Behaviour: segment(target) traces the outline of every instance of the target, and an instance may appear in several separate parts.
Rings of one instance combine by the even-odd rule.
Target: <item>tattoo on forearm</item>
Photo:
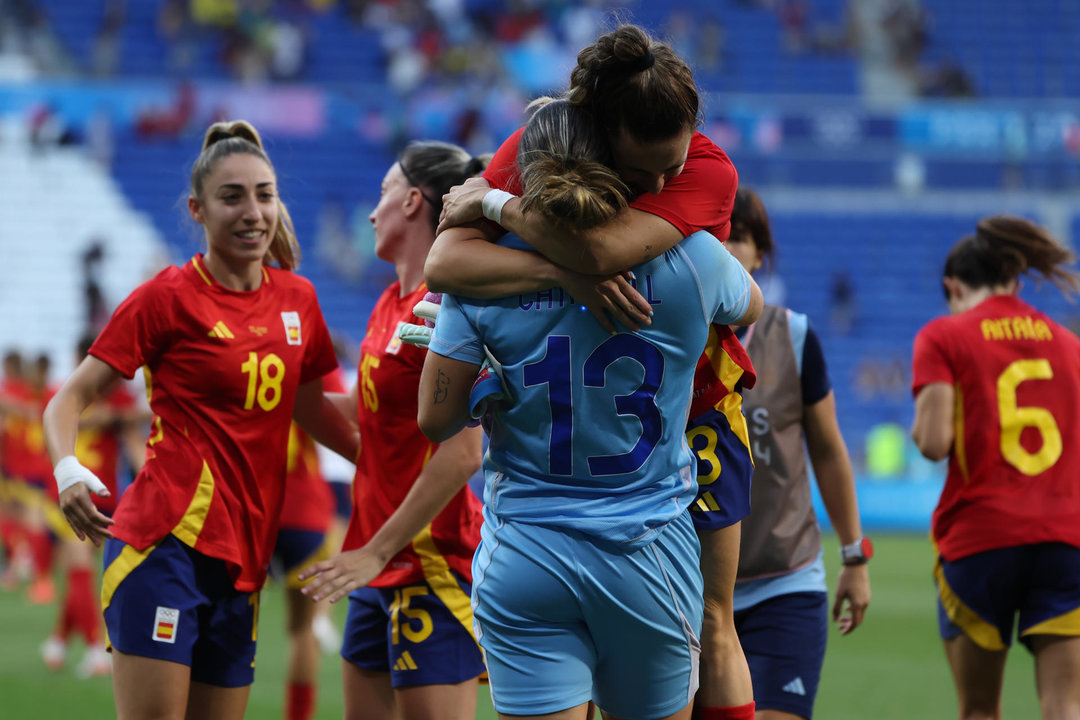
[[[433,396],[433,404],[438,405],[445,401],[447,398],[450,379],[443,371],[439,370],[436,380],[436,385]]]

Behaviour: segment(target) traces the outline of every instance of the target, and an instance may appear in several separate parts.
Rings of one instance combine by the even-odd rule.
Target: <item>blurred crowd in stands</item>
[[[210,39],[223,66],[240,82],[319,81],[306,73],[310,49],[320,41],[316,19],[331,14],[340,21],[376,31],[384,58],[387,82],[398,93],[409,93],[423,86],[517,84],[526,94],[538,88],[520,87],[521,78],[508,76],[504,50],[512,46],[557,59],[585,46],[615,18],[635,19],[641,13],[657,14],[645,1],[584,0],[572,3],[556,0],[159,0],[155,30],[167,46],[167,67],[180,78],[192,65],[198,46]],[[848,0],[841,17],[824,17],[809,0],[733,0],[733,4],[774,14],[782,29],[783,45],[777,52],[840,54],[858,61],[862,92],[871,99],[893,101],[919,96],[971,96],[974,84],[963,68],[949,60],[928,67],[922,56],[932,30],[932,17],[920,0]],[[0,1],[0,54],[21,53],[32,58],[42,76],[73,75],[109,78],[121,73],[118,46],[132,0],[106,0],[90,55],[81,63],[74,61],[50,30],[49,3],[32,0]],[[701,2],[670,4],[661,16],[661,33],[697,68],[710,73],[722,72],[729,63],[728,36],[736,30],[725,25],[722,8]]]

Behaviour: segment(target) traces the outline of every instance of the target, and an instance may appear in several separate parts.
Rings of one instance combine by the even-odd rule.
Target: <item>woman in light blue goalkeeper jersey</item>
[[[486,653],[494,705],[502,716],[539,716],[581,720],[591,699],[611,717],[639,720],[689,717],[696,685],[703,595],[698,542],[686,509],[696,495],[694,460],[684,438],[693,373],[711,322],[738,324],[754,319],[761,307],[760,291],[740,264],[714,237],[701,231],[655,259],[632,268],[637,286],[654,308],[652,323],[638,331],[609,334],[561,289],[500,300],[473,300],[445,295],[420,383],[419,425],[433,440],[454,434],[469,420],[469,392],[488,351],[499,361],[510,401],[497,404],[489,416],[490,445],[485,461],[483,540],[474,559],[474,608],[477,636]],[[607,168],[588,119],[561,100],[537,110],[522,136],[519,160],[527,205],[575,227],[604,221],[625,202],[625,185]]]

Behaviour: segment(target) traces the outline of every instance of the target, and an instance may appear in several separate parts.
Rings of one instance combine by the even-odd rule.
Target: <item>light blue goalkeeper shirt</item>
[[[469,363],[482,364],[485,344],[500,363],[513,401],[499,404],[492,417],[489,448],[485,458],[485,515],[490,521],[508,520],[580,532],[594,538],[635,546],[644,545],[693,501],[696,492],[694,462],[684,437],[694,372],[707,339],[710,322],[729,324],[743,317],[750,303],[750,279],[741,265],[713,235],[699,231],[656,259],[633,268],[636,287],[653,306],[652,324],[636,332],[622,331],[612,336],[561,288],[491,301],[445,295],[430,345],[432,352]]]

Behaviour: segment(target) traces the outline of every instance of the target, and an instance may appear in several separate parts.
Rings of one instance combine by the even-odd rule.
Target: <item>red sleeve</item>
[[[108,406],[112,409],[118,411],[127,410],[135,406],[136,403],[135,398],[129,390],[122,384],[118,384],[111,392],[107,399]]]
[[[312,301],[307,326],[313,328],[306,346],[301,373],[300,384],[304,384],[317,378],[321,378],[336,369],[338,365],[331,338],[319,305],[314,295],[314,291],[312,287]]]
[[[524,128],[521,128],[513,134],[499,147],[482,176],[494,188],[503,190],[521,196],[522,190],[520,175],[518,171],[517,158],[520,141]]]
[[[929,384],[939,382],[954,384],[955,376],[949,357],[946,326],[939,320],[931,322],[920,331],[915,338],[913,354],[912,385],[913,395],[917,395],[922,388]]]
[[[108,323],[91,346],[89,353],[108,364],[130,380],[140,367],[149,363],[161,353],[165,346],[172,315],[169,302],[162,302],[162,291],[155,278],[138,287],[117,307]]]
[[[330,392],[334,393],[347,394],[349,391],[344,373],[340,366],[323,377],[323,386],[324,392]]]
[[[730,218],[739,178],[733,164],[724,151],[701,133],[695,132],[692,138],[686,162],[682,173],[666,182],[660,194],[655,195],[647,193],[639,196],[631,203],[631,207],[656,215],[670,222],[685,236],[700,230],[709,231],[723,242],[728,238],[730,231]]]

